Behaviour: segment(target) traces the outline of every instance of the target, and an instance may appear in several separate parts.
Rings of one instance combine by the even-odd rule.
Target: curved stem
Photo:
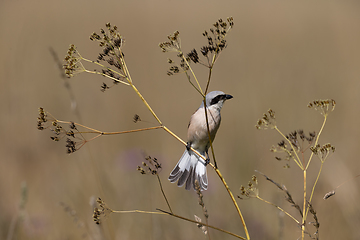
[[[315,141],[314,145],[315,147],[318,143],[319,138],[324,128],[327,118],[328,117],[324,116],[324,120],[322,125],[320,129],[318,134],[317,135],[316,141]],[[308,168],[314,154],[313,151],[311,154],[308,162],[305,169],[307,169]]]
[[[173,212],[171,208],[167,198],[163,189],[160,178],[158,174],[156,174],[160,187],[161,191],[168,206],[171,213],[173,213]]]
[[[312,199],[315,189],[316,186],[319,179],[320,175],[321,174],[324,162],[322,160],[320,167],[317,177],[313,186],[311,194],[309,199],[309,203],[311,203]],[[309,207],[306,211],[305,217],[306,219],[309,209]]]
[[[280,207],[258,196],[256,196],[256,198],[262,201],[275,207],[291,218],[298,224],[300,224],[300,222],[287,212]]]

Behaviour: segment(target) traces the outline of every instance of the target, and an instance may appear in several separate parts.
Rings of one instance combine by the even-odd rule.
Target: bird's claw
[[[208,158],[206,158],[205,165],[206,166],[210,163],[210,159]]]
[[[190,151],[191,145],[191,143],[189,142],[187,142],[186,149],[188,151]]]

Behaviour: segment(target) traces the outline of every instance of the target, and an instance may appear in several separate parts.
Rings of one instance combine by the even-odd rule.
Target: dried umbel
[[[336,103],[335,100],[331,99],[327,99],[325,100],[315,100],[309,103],[308,106],[310,108],[312,108],[318,111],[324,116],[326,117],[329,113],[333,111],[335,108]]]
[[[107,206],[105,202],[100,198],[97,198],[96,202],[97,202],[99,207],[95,207],[93,213],[93,220],[94,220],[96,224],[100,224],[102,219],[106,218],[109,214],[113,212],[113,210]]]
[[[321,147],[318,143],[316,146],[310,148],[313,153],[319,158],[321,162],[324,162],[328,156],[335,152],[335,147],[329,143],[322,146]]]
[[[106,26],[106,30],[102,29],[100,30],[100,34],[94,33],[90,36],[90,40],[98,42],[102,50],[99,54],[96,61],[90,60],[83,57],[81,55],[75,46],[76,45],[71,44],[68,50],[63,67],[65,69],[65,73],[68,78],[73,77],[75,74],[83,72],[91,73],[101,75],[113,81],[111,85],[104,83],[101,86],[101,91],[104,91],[120,83],[127,85],[131,85],[128,83],[129,79],[127,73],[124,66],[124,54],[122,51],[122,47],[124,44],[124,40],[118,31],[116,26],[111,26],[111,24],[107,22]],[[85,67],[84,62],[91,63],[96,65],[101,69],[90,70]]]
[[[137,167],[137,170],[142,174],[146,174],[150,173],[153,175],[157,175],[158,173],[161,169],[162,168],[160,163],[158,162],[157,158],[153,158],[150,156],[149,156],[144,159],[148,162],[142,162],[142,167],[140,166]]]
[[[258,183],[257,178],[254,174],[251,179],[251,181],[249,181],[247,186],[242,186],[241,184],[240,190],[240,194],[248,198],[255,198],[259,196]],[[238,198],[242,199],[242,197],[238,196]]]
[[[180,63],[178,64],[170,58],[168,61],[170,67],[166,74],[172,75],[188,71],[190,69],[189,64],[192,62],[196,64],[198,63],[207,67],[212,68],[220,54],[227,46],[225,38],[234,25],[233,18],[229,17],[225,21],[221,19],[218,20],[209,31],[204,31],[203,36],[206,38],[207,44],[201,47],[199,51],[206,60],[202,60],[199,55],[196,49],[191,50],[189,53],[185,54],[181,47],[181,42],[180,35],[179,31],[176,31],[172,34],[168,36],[168,41],[163,42],[159,44],[159,46],[163,52],[176,52],[179,59],[180,57]]]
[[[267,113],[264,113],[262,118],[258,120],[256,125],[255,126],[258,130],[263,129],[272,129],[276,127],[275,112],[271,109],[269,109]]]

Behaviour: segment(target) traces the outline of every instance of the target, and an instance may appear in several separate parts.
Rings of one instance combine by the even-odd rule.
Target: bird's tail
[[[185,183],[185,189],[189,191],[192,186],[195,190],[195,180],[199,181],[200,189],[202,190],[206,190],[208,185],[206,166],[205,161],[192,151],[185,150],[184,154],[182,156],[168,178],[172,183],[178,181],[177,186],[182,187]],[[200,154],[205,155],[205,152]]]

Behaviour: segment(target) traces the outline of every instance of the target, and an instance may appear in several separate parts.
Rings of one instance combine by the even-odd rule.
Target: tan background
[[[70,43],[75,44],[84,56],[94,59],[100,49],[88,39],[91,33],[105,27],[106,21],[116,25],[126,40],[124,50],[129,68],[136,85],[165,124],[182,138],[186,138],[186,127],[190,116],[200,103],[200,99],[183,75],[168,77],[166,59],[172,55],[162,53],[157,45],[176,29],[180,31],[183,49],[200,48],[205,42],[201,33],[219,18],[234,17],[235,26],[228,38],[228,48],[224,51],[215,67],[210,89],[224,91],[235,96],[223,109],[223,122],[215,142],[215,148],[219,166],[235,196],[241,184],[245,185],[257,169],[286,185],[296,201],[300,203],[302,194],[302,174],[292,162],[290,169],[283,169],[284,163],[276,161],[268,149],[282,139],[274,131],[259,131],[254,128],[257,119],[270,107],[276,111],[278,126],[285,133],[301,128],[306,132],[319,130],[322,120],[321,115],[305,106],[314,99],[334,98],[337,103],[335,112],[331,114],[319,143],[331,142],[337,149],[336,153],[326,162],[313,201],[320,223],[320,239],[359,239],[360,210],[359,205],[359,179],[351,180],[337,190],[336,195],[326,201],[322,200],[323,195],[344,181],[360,172],[358,153],[359,148],[360,32],[360,5],[358,1],[176,1],[169,0],[145,1],[17,1],[3,0],[0,4],[0,98],[1,117],[0,121],[1,151],[0,170],[0,238],[5,239],[11,229],[11,221],[16,218],[22,181],[27,183],[28,197],[23,217],[15,229],[13,239],[97,239],[109,235],[116,239],[200,239],[205,237],[193,224],[167,216],[132,214],[114,214],[104,223],[104,234],[92,221],[92,208],[89,204],[91,196],[102,196],[112,208],[118,210],[144,210],[167,209],[155,177],[141,175],[135,170],[146,154],[156,157],[162,162],[163,169],[160,175],[169,200],[176,213],[192,219],[194,214],[203,218],[195,192],[178,188],[166,180],[185,147],[161,130],[126,135],[103,137],[89,143],[82,150],[70,155],[65,154],[65,142],[55,143],[50,140],[50,132],[36,130],[37,109],[40,105],[59,119],[76,121],[104,131],[119,131],[155,125],[155,121],[130,87],[118,86],[102,94],[99,90],[104,78],[88,74],[81,74],[69,81],[82,119],[72,110],[70,96],[51,53],[52,48],[62,60]],[[238,201],[253,239],[298,239],[301,232],[291,219],[280,214],[274,207],[253,199]],[[240,221],[227,195],[215,173],[209,169],[209,190],[204,193],[204,199],[210,215],[210,223],[244,236]],[[298,216],[285,200],[282,192],[259,176],[260,195]],[[314,181],[320,163],[314,159],[308,176],[309,188]],[[234,239],[222,233],[211,231],[211,239]],[[198,77],[205,84],[206,69],[195,66]],[[133,123],[131,118],[136,113],[149,122]],[[72,217],[58,203],[64,203],[77,213]],[[94,168],[99,174],[99,178],[95,177]],[[99,184],[104,196],[100,195]]]

